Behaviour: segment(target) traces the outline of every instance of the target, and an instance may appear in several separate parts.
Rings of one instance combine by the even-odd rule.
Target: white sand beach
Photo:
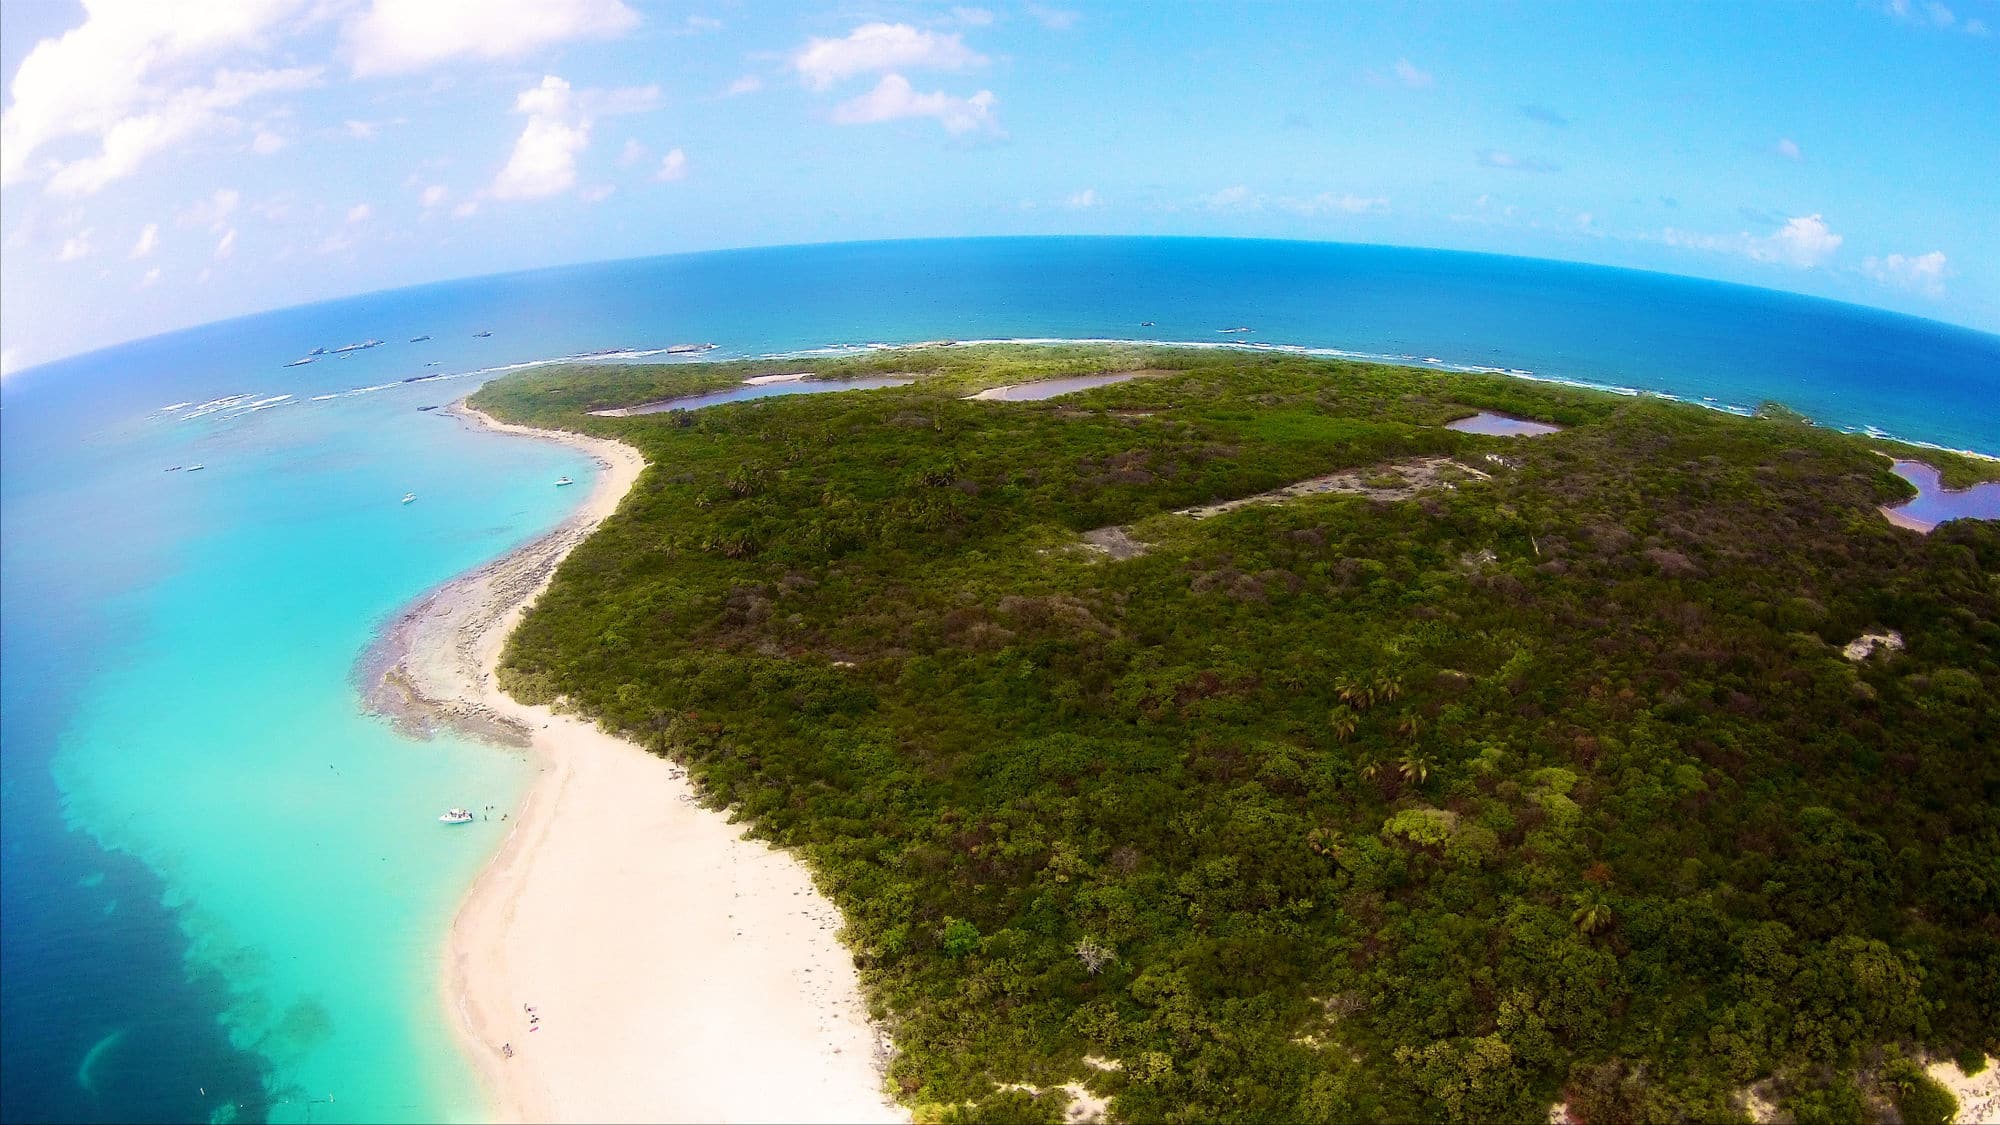
[[[449,938],[446,996],[467,1048],[487,1079],[498,1116],[508,1121],[902,1121],[908,1116],[886,1097],[881,1070],[888,1043],[868,1022],[850,955],[836,937],[841,917],[790,855],[742,837],[723,814],[701,809],[680,768],[577,718],[519,704],[498,691],[493,674],[504,638],[568,552],[619,504],[644,467],[640,455],[619,443],[503,425],[460,403],[459,415],[481,426],[577,445],[599,459],[601,469],[582,510],[549,536],[435,591],[407,613],[385,638],[384,689],[402,714],[532,745],[543,767],[500,851],[464,901]]]

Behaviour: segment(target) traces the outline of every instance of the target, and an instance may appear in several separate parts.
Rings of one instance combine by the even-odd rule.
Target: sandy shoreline
[[[637,452],[617,442],[501,424],[461,403],[453,411],[474,425],[575,445],[599,460],[599,471],[582,508],[556,530],[507,556],[438,588],[399,617],[361,666],[370,705],[415,731],[445,726],[537,751],[543,769],[514,818],[515,826],[462,904],[448,939],[445,997],[466,1052],[480,1070],[500,1119],[511,1121],[906,1121],[882,1090],[887,1041],[869,1024],[850,955],[836,938],[840,917],[792,856],[741,836],[722,814],[701,809],[682,770],[586,721],[518,703],[499,691],[493,674],[505,638],[565,555],[615,509],[645,466]]]

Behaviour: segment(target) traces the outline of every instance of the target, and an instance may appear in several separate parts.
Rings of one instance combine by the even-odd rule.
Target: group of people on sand
[[[540,1018],[536,1007],[524,1003],[523,1008],[528,1017],[529,1032],[538,1031]],[[510,1042],[502,1044],[502,1055],[507,1058],[512,1058],[514,1053]]]

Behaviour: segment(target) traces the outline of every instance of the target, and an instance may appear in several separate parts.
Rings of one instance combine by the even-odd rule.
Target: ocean
[[[517,753],[449,736],[414,741],[360,710],[353,666],[379,627],[419,593],[557,524],[583,490],[552,487],[592,467],[562,447],[475,432],[436,410],[505,366],[588,352],[713,341],[717,358],[941,339],[1093,338],[1304,347],[1652,391],[1743,410],[1774,399],[1828,424],[2000,455],[2000,336],[1788,294],[1627,271],[1427,250],[1257,241],[1105,238],[917,241],[716,252],[553,269],[386,292],[242,318],[107,349],[11,375],[0,387],[0,984],[0,1116],[8,1120],[460,1120],[484,1110],[470,1067],[455,1052],[438,983],[446,927],[538,765]],[[447,806],[494,807],[496,819],[447,830],[434,817]]]

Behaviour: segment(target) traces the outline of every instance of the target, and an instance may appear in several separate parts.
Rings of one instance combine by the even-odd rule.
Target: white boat
[[[201,471],[205,467],[201,462],[187,466],[183,471],[190,472]]]
[[[462,824],[471,822],[475,819],[473,813],[464,808],[454,807],[438,818],[440,823],[449,824]]]
[[[571,485],[575,482],[569,476],[562,476],[557,479],[555,486],[559,487]]]
[[[404,494],[406,495],[401,499],[401,503],[406,505],[413,502],[418,498],[414,492]]]

